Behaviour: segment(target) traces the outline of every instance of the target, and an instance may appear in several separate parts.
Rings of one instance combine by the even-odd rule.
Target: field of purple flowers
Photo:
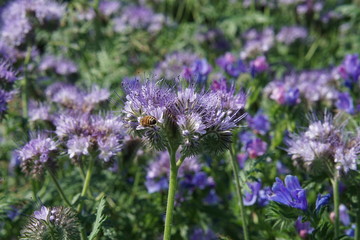
[[[301,240],[360,240],[360,174],[357,169],[360,152],[360,0],[136,0],[7,0],[0,4],[0,239],[59,240],[171,240]]]

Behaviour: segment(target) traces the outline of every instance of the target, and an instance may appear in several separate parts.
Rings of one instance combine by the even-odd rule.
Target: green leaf
[[[100,201],[99,206],[98,204],[96,219],[94,224],[93,227],[92,231],[89,237],[89,240],[94,240],[98,234],[104,221],[106,220],[106,216],[103,213],[103,211],[105,207],[106,201],[104,196]]]

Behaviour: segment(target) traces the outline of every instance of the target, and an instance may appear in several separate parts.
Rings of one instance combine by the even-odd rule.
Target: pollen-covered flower
[[[51,155],[56,152],[58,147],[58,143],[51,138],[44,134],[39,133],[35,136],[26,144],[22,148],[18,150],[18,155],[21,161],[21,168],[24,173],[33,177],[37,177],[41,176],[44,172],[47,167],[51,170],[55,169],[56,163]]]
[[[21,232],[21,236],[20,239],[29,240],[39,240],[46,239],[50,238],[54,236],[59,236],[62,240],[66,235],[66,239],[71,239],[75,240],[80,239],[80,236],[78,228],[79,224],[75,213],[70,208],[60,207],[49,207],[42,206],[40,210],[35,212],[29,219],[28,223],[24,227]]]
[[[274,201],[291,207],[296,208],[303,210],[307,210],[308,206],[307,200],[306,197],[306,190],[305,190],[301,187],[298,179],[296,176],[288,175],[285,178],[285,185],[284,185],[283,181],[278,178],[276,178],[276,182],[273,184],[272,189],[272,193],[267,196],[270,201]]]

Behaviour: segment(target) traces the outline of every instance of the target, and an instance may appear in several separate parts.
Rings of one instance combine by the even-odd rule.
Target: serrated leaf
[[[104,196],[100,201],[99,206],[98,204],[96,219],[94,224],[93,227],[92,231],[88,239],[90,240],[94,240],[97,236],[100,230],[103,223],[106,219],[106,217],[103,213],[103,211],[105,207],[106,201]]]

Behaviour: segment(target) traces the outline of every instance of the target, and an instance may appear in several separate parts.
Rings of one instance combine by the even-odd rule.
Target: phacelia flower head
[[[70,84],[60,83],[55,83],[51,85],[46,89],[46,94],[49,99],[53,102],[58,104],[62,107],[68,110],[73,110],[88,113],[94,109],[101,103],[106,101],[110,96],[110,92],[106,89],[102,89],[95,85],[87,92],[82,90],[75,86]]]
[[[259,31],[255,29],[251,29],[245,33],[243,37],[244,37],[245,43],[243,49],[240,53],[240,57],[241,59],[245,59],[254,58],[260,55],[262,55],[268,51],[273,47],[275,40],[274,30],[271,28],[267,28],[260,31]]]
[[[0,39],[6,42],[8,45],[16,47],[24,43],[36,26],[34,24],[39,24],[40,26],[53,25],[58,22],[63,15],[65,11],[65,6],[51,0],[14,0],[16,1],[11,1],[2,9],[1,14],[1,18],[2,26],[0,30]],[[31,19],[33,16],[36,20],[35,22]]]
[[[32,101],[30,101],[28,111],[29,121],[33,121],[32,122],[40,120],[45,121],[50,121],[52,120],[52,116],[50,112],[51,108],[49,104]]]
[[[156,33],[160,31],[166,23],[165,15],[153,13],[152,9],[142,6],[128,6],[122,10],[122,13],[120,17],[114,19],[114,31],[121,33],[126,33],[130,32],[134,30],[140,29],[148,31],[150,33]]]
[[[58,75],[65,76],[69,76],[69,75],[77,73],[78,70],[76,64],[72,61],[68,59],[66,59],[62,57],[58,57],[50,55],[48,55],[44,57],[40,63],[39,68],[40,71],[49,71],[57,73]]]
[[[121,151],[125,134],[122,120],[117,116],[110,114],[100,115],[102,114],[96,115],[85,113],[66,112],[59,115],[54,121],[56,128],[55,132],[61,141],[65,142],[68,155],[75,160],[79,159],[80,156],[89,155],[93,151],[97,152],[99,158],[105,162],[109,162],[111,158]]]
[[[200,60],[199,56],[193,53],[185,51],[180,52],[180,51],[172,53],[171,53],[165,56],[165,58],[163,61],[159,62],[154,72],[155,75],[160,78],[162,77],[166,79],[167,80],[173,80],[179,77],[183,73],[186,68],[191,68],[189,67],[194,66],[196,68],[195,62]],[[205,68],[204,75],[208,72],[209,66],[208,68],[206,64],[204,64]],[[202,63],[204,62],[200,62],[198,63]]]
[[[17,76],[17,72],[12,68],[10,63],[7,59],[0,58],[0,119],[2,119],[8,108],[8,104],[12,99],[16,91],[13,88],[15,82],[18,78]]]
[[[308,35],[308,33],[306,29],[302,27],[296,26],[293,26],[289,27],[283,27],[277,35],[276,37],[277,41],[278,41],[287,45],[289,45],[293,43],[297,40],[305,39]]]
[[[345,131],[346,124],[340,123],[339,119],[339,115],[334,118],[329,114],[325,114],[324,120],[320,120],[315,117],[313,119],[307,130],[297,135],[291,135],[291,138],[287,140],[288,147],[288,153],[292,155],[294,160],[300,160],[305,167],[310,170],[316,168],[317,173],[324,171],[329,174],[333,174],[333,172],[329,172],[329,167],[346,173],[350,170],[357,170],[357,165],[356,161],[359,155],[359,145],[357,141],[357,137]]]
[[[242,93],[236,93],[233,88],[226,91],[213,91],[207,92],[197,90],[194,86],[182,87],[177,86],[173,87],[165,86],[161,81],[147,80],[144,84],[136,79],[123,82],[123,84],[126,94],[126,100],[124,110],[124,115],[125,124],[128,128],[146,139],[150,145],[159,149],[168,148],[170,143],[178,145],[186,155],[194,155],[202,149],[214,150],[216,152],[226,149],[231,140],[231,131],[238,126],[239,122],[244,116],[243,111],[245,104],[246,96]]]
[[[56,142],[50,137],[45,134],[39,133],[35,136],[26,144],[20,149],[18,151],[18,155],[21,161],[21,168],[24,173],[33,177],[40,177],[44,172],[47,167],[51,170],[54,170],[56,163],[52,155],[58,150],[58,143]]]
[[[196,157],[190,157],[185,159],[179,170],[178,175],[181,187],[191,191],[195,189],[203,189],[208,186],[214,186],[213,179],[205,174],[204,172],[201,172],[202,165],[201,165]],[[170,157],[168,152],[161,152],[155,161],[151,162],[148,168],[145,184],[147,188],[149,193],[159,192],[168,188],[168,179],[170,172]]]
[[[21,239],[28,240],[34,240],[47,239],[52,232],[52,236],[66,236],[70,239],[76,240],[80,238],[78,227],[79,226],[75,211],[74,213],[70,208],[60,207],[49,207],[42,206],[40,210],[34,212],[34,213],[30,218],[26,226],[22,229],[21,234]]]
[[[307,200],[306,197],[306,190],[305,190],[301,187],[298,179],[296,176],[288,175],[285,178],[285,186],[283,182],[283,181],[278,178],[276,178],[276,182],[273,184],[272,188],[272,192],[268,197],[269,201],[274,201],[288,206],[294,208],[300,209],[303,210],[307,210],[308,206]]]
[[[121,6],[120,2],[116,1],[102,0],[99,4],[99,12],[103,15],[107,17],[108,17],[114,14],[119,10]]]

